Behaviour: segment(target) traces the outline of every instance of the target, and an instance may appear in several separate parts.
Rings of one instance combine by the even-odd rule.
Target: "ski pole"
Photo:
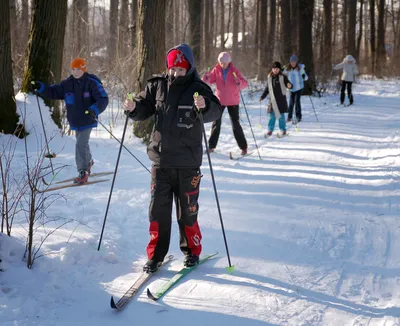
[[[35,92],[35,94],[39,110],[41,122],[44,134],[45,141],[47,149],[47,154],[45,154],[45,157],[50,159],[50,164],[53,176],[54,176],[54,170],[51,159],[56,157],[56,154],[50,152],[49,145],[45,128],[43,118],[39,101],[38,96]],[[35,84],[35,82],[31,80],[31,84]]]
[[[108,132],[117,142],[121,144],[126,151],[135,159],[136,159],[138,163],[139,163],[150,173],[151,173],[149,169],[130,151],[126,146],[122,144],[120,140],[106,127],[101,121],[99,121],[97,117],[89,112],[90,111],[85,111],[85,114],[91,114],[92,117]]]
[[[251,131],[256,147],[260,160],[262,160],[257,143],[254,134],[251,123],[248,113],[243,97],[242,93],[238,85],[240,95],[242,100],[243,105],[248,119]],[[236,80],[237,76],[235,72],[232,72]]]
[[[99,252],[100,248],[104,231],[108,212],[112,195],[113,190],[116,177],[118,169],[119,162],[122,150],[124,140],[127,127],[129,118],[129,116],[126,117],[126,118],[121,141],[120,144],[122,145],[120,146],[115,169],[112,182],[110,191],[107,205],[104,219],[101,233],[98,246],[98,250]]]
[[[202,132],[205,144],[210,170],[213,186],[218,212],[222,230],[225,247],[226,249],[229,266],[227,269],[230,273],[232,273],[234,269],[234,265],[231,264],[230,256],[225,231],[222,215],[216,185],[210,154],[205,129],[203,117],[201,111],[202,110],[197,110],[197,108],[194,110],[198,111],[202,128]],[[197,91],[194,95],[195,99],[199,95]]]
[[[309,97],[315,114],[316,119],[320,127],[321,127],[319,120],[317,116],[317,115],[312,99],[310,94]]]

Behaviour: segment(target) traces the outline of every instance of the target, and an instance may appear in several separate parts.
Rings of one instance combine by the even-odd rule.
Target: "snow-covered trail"
[[[211,155],[232,262],[236,266],[233,275],[226,272],[227,261],[206,154],[203,162],[199,221],[203,234],[204,253],[219,251],[218,257],[201,266],[157,303],[149,302],[143,289],[124,311],[116,313],[109,308],[109,295],[121,296],[139,273],[144,262],[148,233],[149,174],[125,152],[122,156],[101,251],[96,250],[111,182],[63,191],[68,200],[52,206],[49,212],[64,218],[75,218],[74,222],[50,238],[44,248],[53,254],[38,259],[33,270],[28,271],[21,262],[25,232],[22,221],[14,227],[14,235],[20,239],[21,245],[5,238],[0,247],[6,271],[1,273],[0,318],[5,325],[137,325],[161,323],[165,325],[316,325],[400,325],[400,220],[400,112],[399,107],[400,87],[396,81],[361,81],[355,88],[355,106],[337,107],[338,95],[313,100],[320,123],[316,122],[309,97],[302,96],[303,118],[298,131],[290,124],[288,137],[265,139],[260,127],[259,104],[245,96],[262,161],[256,153],[237,161],[229,160],[228,153],[237,147],[230,128],[229,117],[225,112],[217,152]],[[91,140],[97,171],[113,169],[119,145],[99,128]],[[170,252],[177,258],[157,275],[148,285],[153,290],[182,265],[183,255],[179,253],[177,227],[174,221]],[[74,139],[68,138],[55,144],[65,149],[57,158],[72,165],[62,172],[64,177],[74,173]],[[149,166],[144,147],[136,140],[128,139],[129,147]],[[246,115],[242,113],[242,123],[250,148],[254,146]],[[266,125],[266,114],[262,112],[261,124]],[[121,128],[117,128],[116,134],[121,136]]]

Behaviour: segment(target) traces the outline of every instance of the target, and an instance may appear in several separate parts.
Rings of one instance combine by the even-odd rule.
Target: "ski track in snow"
[[[23,258],[26,229],[25,217],[21,214],[14,222],[12,239],[0,235],[1,268],[6,271],[0,274],[0,325],[139,325],[161,323],[168,325],[308,325],[400,325],[400,221],[399,177],[400,167],[400,87],[398,81],[361,80],[354,88],[355,106],[337,107],[339,94],[313,99],[320,123],[316,122],[310,99],[302,96],[303,119],[297,132],[292,124],[288,125],[289,136],[282,139],[264,137],[267,118],[264,110],[260,118],[258,96],[244,95],[262,160],[256,152],[237,161],[229,160],[229,151],[239,152],[230,127],[229,115],[225,112],[217,151],[211,155],[231,258],[236,270],[231,275],[224,269],[228,265],[206,154],[203,158],[199,221],[203,234],[203,253],[219,251],[219,255],[194,271],[156,303],[147,299],[146,288],[155,289],[182,266],[177,224],[174,218],[170,249],[175,258],[149,282],[123,311],[117,313],[109,308],[110,295],[121,297],[139,274],[146,259],[145,253],[148,237],[149,174],[126,151],[122,154],[101,249],[96,251],[109,193],[111,182],[59,191],[66,197],[56,201],[47,211],[48,215],[72,221],[47,239],[32,270],[27,270]],[[93,172],[113,171],[119,146],[100,126],[92,132],[91,146],[95,162]],[[68,164],[56,178],[63,179],[74,175],[74,138],[55,135],[49,146],[57,153],[54,165]],[[25,107],[23,93],[16,96],[21,113],[26,108],[27,121],[34,132],[28,139],[30,154],[35,158],[42,143],[40,120],[35,116],[36,98],[28,96]],[[127,135],[126,146],[150,168],[145,148],[137,139]],[[250,150],[256,149],[246,116],[241,105],[241,119]],[[14,169],[22,169],[24,157],[22,141],[17,147]],[[47,229],[60,224],[60,220],[44,227],[39,227],[35,235],[36,242],[46,235]],[[54,130],[47,111],[43,111],[48,130]],[[120,125],[112,129],[117,137],[122,138],[122,119]],[[9,136],[1,136],[4,144]],[[107,121],[108,113],[101,117]],[[205,128],[209,134],[210,124]]]

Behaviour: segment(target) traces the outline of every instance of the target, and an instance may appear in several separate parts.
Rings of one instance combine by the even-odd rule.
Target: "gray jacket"
[[[343,62],[336,65],[332,68],[335,70],[343,69],[343,74],[342,72],[341,80],[349,82],[354,82],[355,80],[355,75],[359,74],[359,70],[356,64],[356,60],[350,55],[348,55],[344,58]]]

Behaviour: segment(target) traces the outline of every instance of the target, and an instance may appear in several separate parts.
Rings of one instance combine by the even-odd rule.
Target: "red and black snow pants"
[[[170,241],[172,217],[172,208],[173,200],[175,200],[176,212],[179,227],[180,237],[180,249],[186,255],[200,255],[202,249],[201,242],[202,237],[197,220],[199,206],[198,201],[200,185],[201,173],[199,168],[187,169],[165,168],[152,167],[151,195],[151,200],[149,209],[150,231],[150,241],[147,247],[147,251],[148,259],[162,261],[168,252]]]

